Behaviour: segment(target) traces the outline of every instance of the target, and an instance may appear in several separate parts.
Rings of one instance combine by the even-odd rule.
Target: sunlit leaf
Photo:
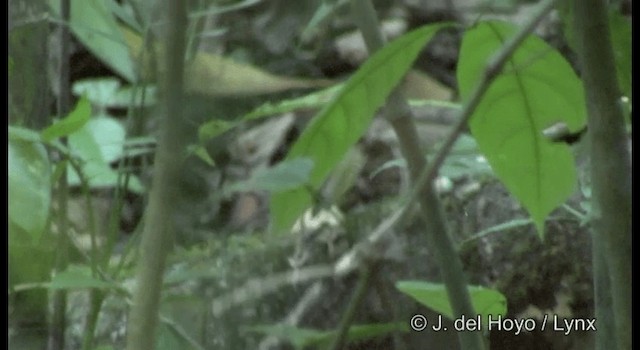
[[[91,114],[91,106],[89,100],[83,97],[78,102],[73,111],[63,119],[56,122],[52,125],[42,131],[42,138],[46,141],[50,141],[56,138],[68,135],[80,129],[89,121]]]
[[[84,95],[90,101],[95,104],[106,106],[114,95],[120,86],[120,82],[114,78],[100,78],[98,79],[89,79],[75,82],[73,85],[72,90],[75,95],[80,96]]]
[[[317,191],[335,165],[340,162],[348,150],[365,132],[378,108],[382,106],[388,96],[408,70],[417,55],[431,37],[447,24],[436,24],[423,27],[406,34],[390,43],[370,58],[349,80],[345,86],[330,104],[323,109],[303,133],[287,155],[287,160],[306,156],[313,160],[314,165],[309,184]],[[272,219],[275,231],[289,230],[296,219],[311,203],[311,194],[306,190],[301,188],[273,195],[271,203]]]
[[[121,87],[119,81],[114,78],[92,78],[79,81],[74,83],[72,90],[74,94],[80,96],[85,95],[93,104],[105,107],[118,108],[126,108],[132,106],[140,106],[147,107],[156,104],[156,88],[153,86],[131,86]]]
[[[543,130],[558,122],[564,122],[572,133],[584,128],[586,115],[582,84],[570,66],[559,53],[538,37],[528,37],[510,59],[502,72],[491,85],[470,120],[470,129],[480,148],[496,174],[510,191],[525,207],[534,221],[540,235],[544,234],[544,220],[549,213],[568,198],[575,188],[576,174],[573,156],[569,147],[561,143],[553,143],[544,137]],[[464,36],[458,66],[458,81],[462,99],[467,100],[484,72],[486,63],[519,28],[509,24],[493,21],[481,23],[468,31]]]
[[[74,155],[80,158],[84,177],[89,182],[89,186],[93,188],[117,186],[118,181],[118,174],[116,170],[112,168],[110,163],[119,159],[124,155],[123,147],[125,139],[125,131],[121,124],[115,119],[108,117],[93,118],[82,128],[69,136],[69,146]],[[68,169],[68,180],[70,185],[76,186],[81,184],[81,180],[74,168],[70,165]],[[129,184],[131,190],[137,192],[141,192],[143,188],[139,180],[135,177],[131,177]]]

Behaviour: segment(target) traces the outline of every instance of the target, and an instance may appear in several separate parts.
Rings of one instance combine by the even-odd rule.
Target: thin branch
[[[67,25],[59,25],[60,37],[59,65],[58,98],[58,103],[57,110],[59,118],[63,118],[69,111],[70,107],[70,72],[69,68],[70,58],[70,33]],[[55,271],[60,272],[65,270],[68,264],[68,241],[66,233],[68,229],[68,186],[66,169],[63,169],[59,182],[58,193],[58,197],[60,213],[59,220],[59,233],[57,237],[57,245],[56,254]],[[65,290],[58,290],[53,293],[52,304],[52,317],[50,327],[48,349],[53,350],[60,350],[65,348],[65,341],[64,337],[66,325],[67,294]],[[61,16],[63,20],[69,21],[71,8],[70,4],[70,0],[60,0],[61,6]],[[62,145],[66,145],[66,138],[61,138]]]

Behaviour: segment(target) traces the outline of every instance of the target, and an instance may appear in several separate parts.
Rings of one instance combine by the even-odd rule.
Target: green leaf
[[[123,147],[125,140],[125,131],[121,124],[116,120],[110,117],[99,117],[91,120],[82,128],[69,136],[69,146],[74,155],[78,156],[82,161],[82,169],[84,177],[89,181],[89,186],[93,188],[106,187],[112,187],[117,185],[118,177],[118,172],[111,168],[110,163],[119,159],[123,154]],[[69,166],[68,171],[68,180],[70,185],[81,185],[80,178],[73,167]],[[139,180],[135,177],[131,177],[129,183],[131,191],[142,192],[143,188]]]
[[[332,1],[323,1],[316,10],[314,14],[300,35],[301,42],[306,43],[310,42],[315,37],[317,33],[325,28],[334,16],[335,12],[346,4],[348,0],[334,0]]]
[[[50,163],[45,149],[42,144],[16,139],[10,139],[8,146],[8,183],[9,199],[8,208],[10,224],[17,226],[28,235],[31,242],[37,242],[43,233],[48,216],[51,198]]]
[[[503,71],[491,85],[470,120],[470,129],[480,148],[496,174],[514,196],[518,199],[531,215],[539,234],[543,236],[544,220],[552,210],[566,200],[575,189],[576,175],[573,156],[569,147],[565,144],[552,142],[543,137],[543,130],[559,122],[564,122],[572,133],[581,129],[585,126],[586,111],[581,82],[561,55],[539,38],[531,36],[527,38],[509,60]],[[458,66],[458,81],[462,99],[467,100],[484,72],[485,64],[517,30],[516,26],[496,21],[481,23],[467,32],[463,39]]]
[[[446,289],[445,285],[421,281],[400,281],[396,283],[396,288],[403,293],[411,297],[421,304],[452,320],[454,319],[453,313]],[[498,291],[477,286],[468,286],[469,292],[474,309],[478,315],[482,315],[485,318],[490,315],[495,316],[502,315],[506,315],[507,309],[506,298]],[[469,315],[464,315],[468,317],[474,317]]]
[[[433,35],[440,29],[448,25],[441,23],[426,26],[405,34],[387,45],[371,57],[349,80],[334,100],[321,111],[292,147],[286,159],[308,157],[315,163],[310,179],[310,185],[317,191],[335,165],[339,163],[349,149],[365,132],[378,108],[383,105],[387,97],[409,69],[416,56]],[[277,194],[272,197],[271,205],[273,226],[277,233],[290,229],[295,220],[312,203],[310,193],[306,189],[301,188]]]
[[[50,141],[57,138],[71,134],[83,127],[89,120],[91,115],[91,106],[89,100],[83,96],[78,102],[73,111],[65,118],[56,122],[44,130],[42,132],[41,136],[46,141]]]
[[[302,349],[310,345],[327,339],[328,335],[328,331],[321,331],[312,329],[298,328],[298,327],[281,324],[274,325],[258,325],[245,328],[245,331],[264,334],[288,340],[293,345],[295,349]]]
[[[394,332],[410,332],[407,323],[381,323],[379,324],[374,324],[354,325],[350,327],[347,336],[347,340],[350,342],[357,342],[377,337],[381,337]],[[331,331],[331,341],[335,336],[335,331]]]
[[[263,104],[247,114],[241,117],[240,120],[252,120],[261,118],[272,115],[282,114],[301,109],[311,109],[323,107],[334,98],[334,97],[344,86],[344,84],[337,84],[337,85],[299,97],[280,101],[276,104],[268,103]]]
[[[86,96],[87,99],[96,105],[105,106],[109,103],[112,98],[116,93],[120,86],[120,82],[114,78],[101,78],[97,79],[88,79],[75,82],[72,88],[73,93],[78,96]]]
[[[8,132],[9,140],[21,141],[32,142],[41,142],[42,140],[40,132],[35,131],[31,129],[21,127],[13,126],[8,126]]]
[[[335,337],[336,330],[325,331],[321,331],[313,329],[303,328],[281,324],[274,325],[258,325],[244,328],[247,331],[269,335],[288,340],[296,349],[303,349],[312,346],[328,346]],[[354,325],[350,327],[347,336],[348,342],[355,342],[382,336],[394,332],[408,332],[408,328],[407,324],[401,323],[381,323],[379,324],[374,324]]]
[[[73,93],[78,96],[85,95],[92,103],[103,107],[120,108],[127,108],[131,106],[148,107],[156,104],[156,90],[155,86],[132,86],[120,87],[120,83],[117,79],[111,78],[93,78],[76,82],[73,86]]]
[[[187,150],[188,154],[192,154],[198,157],[199,158],[208,165],[211,166],[215,166],[215,161],[211,157],[207,151],[205,147],[198,145],[188,145]]]
[[[114,71],[131,83],[136,82],[136,76],[131,58],[123,36],[119,29],[116,21],[110,12],[103,0],[71,0],[70,29],[82,44],[90,50],[95,56],[99,58]],[[49,0],[50,5],[56,15],[60,15],[59,1],[55,0]]]
[[[271,168],[260,168],[247,180],[234,183],[224,188],[227,195],[234,192],[251,191],[263,191],[278,192],[300,187],[308,183],[310,174],[313,167],[313,162],[307,158],[299,158],[282,162]]]
[[[198,137],[200,142],[203,143],[216,137],[222,134],[232,128],[236,124],[222,120],[218,119],[214,119],[200,126],[198,130]]]
[[[90,269],[86,266],[71,265],[64,271],[55,275],[52,279],[49,285],[49,289],[76,289],[99,288],[110,288],[117,287],[117,285],[92,277]]]

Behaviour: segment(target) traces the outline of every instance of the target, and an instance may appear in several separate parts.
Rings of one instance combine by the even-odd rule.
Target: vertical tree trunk
[[[185,124],[182,117],[183,72],[184,62],[186,15],[185,3],[181,0],[169,0],[164,4],[168,22],[168,28],[166,34],[166,50],[162,50],[166,75],[161,79],[163,98],[162,122],[155,161],[154,176],[141,239],[135,293],[128,323],[127,350],[155,349],[156,329],[166,256],[173,242],[173,214],[180,174],[185,160]]]
[[[596,297],[596,313],[599,330],[596,341],[596,348],[608,350],[612,335],[615,340],[617,349],[631,349],[631,279],[631,167],[623,114],[620,102],[621,94],[617,79],[608,21],[607,0],[574,0],[577,44],[583,75],[588,111],[588,122],[590,133],[591,180],[593,199],[593,230]],[[605,316],[612,316],[613,320],[607,320]]]

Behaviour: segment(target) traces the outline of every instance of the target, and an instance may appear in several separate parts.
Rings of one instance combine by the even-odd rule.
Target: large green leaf
[[[431,37],[440,29],[449,24],[440,23],[419,28],[396,39],[374,55],[353,75],[335,98],[321,111],[292,147],[286,159],[291,159],[303,157],[309,158],[315,163],[310,178],[310,184],[314,190],[317,190],[330,172],[367,129],[376,111],[385,101],[387,97],[409,69],[417,55]],[[301,188],[273,195],[271,203],[271,215],[273,227],[277,232],[289,229],[297,218],[311,203],[311,195],[307,189]]]
[[[48,216],[51,196],[50,171],[50,163],[43,145],[39,143],[31,142],[16,138],[11,138],[8,145],[8,176],[9,198],[8,208],[10,227],[20,228],[16,232],[24,232],[28,237],[20,237],[26,239],[22,242],[37,242],[43,233]]]
[[[118,174],[116,170],[112,169],[110,163],[119,159],[124,154],[123,147],[125,140],[125,132],[123,126],[116,120],[110,117],[99,117],[92,119],[79,130],[69,136],[68,140],[71,151],[82,160],[82,169],[84,177],[88,180],[89,186],[93,188],[102,187],[112,187],[117,185],[118,181]],[[80,178],[73,167],[69,166],[68,175],[68,180],[71,185],[80,185]],[[130,179],[130,190],[137,192],[141,192],[143,188],[139,180],[135,176]]]
[[[509,190],[523,205],[532,217],[540,235],[543,235],[544,220],[551,211],[568,198],[575,188],[576,174],[573,155],[566,144],[552,142],[543,136],[543,130],[559,122],[565,123],[571,132],[584,128],[586,115],[582,84],[570,66],[561,55],[539,38],[531,36],[527,38],[509,60],[502,72],[491,85],[470,120],[470,128],[481,150],[497,175]],[[493,21],[482,23],[471,29],[464,35],[458,66],[458,81],[462,99],[468,99],[484,72],[485,64],[517,30],[515,26],[505,23]]]
[[[413,299],[448,318],[452,320],[455,319],[453,313],[446,289],[445,285],[421,281],[400,281],[396,283],[396,288]],[[486,318],[490,315],[494,317],[506,315],[507,309],[506,299],[499,291],[476,286],[468,286],[469,292],[474,309],[478,314]]]
[[[124,38],[118,27],[117,22],[110,12],[104,0],[71,0],[70,26],[71,30],[80,42],[112,69],[119,74],[129,82],[135,82],[136,76],[128,48],[125,43]],[[56,15],[60,14],[59,5],[61,1],[51,0],[49,2]]]

